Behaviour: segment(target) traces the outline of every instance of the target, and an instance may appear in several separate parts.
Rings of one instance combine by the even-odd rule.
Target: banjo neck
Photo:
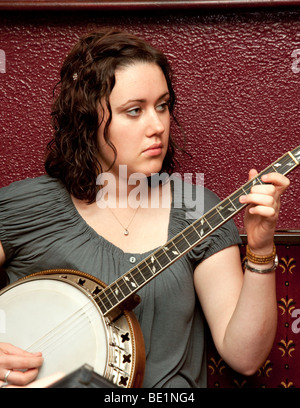
[[[212,233],[242,210],[246,205],[239,202],[240,195],[248,195],[253,185],[264,184],[260,177],[271,172],[275,172],[286,175],[298,166],[300,161],[300,145],[293,150],[288,152],[261,172],[224,200],[203,215],[182,231],[127,272],[122,276],[106,287],[98,294],[94,298],[104,316],[109,315],[115,308],[119,306],[159,274],[196,246]]]

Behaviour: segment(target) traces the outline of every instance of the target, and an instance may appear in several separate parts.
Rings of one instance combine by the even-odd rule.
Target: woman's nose
[[[165,126],[162,117],[161,119],[161,115],[156,112],[151,112],[151,113],[147,119],[147,127],[146,134],[149,138],[150,137],[154,135],[158,135],[162,134],[165,130]]]

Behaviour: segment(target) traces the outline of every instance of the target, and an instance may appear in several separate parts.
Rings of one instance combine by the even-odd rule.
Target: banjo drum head
[[[1,322],[0,327],[0,342],[10,343],[25,350],[32,352],[43,352],[44,362],[39,372],[38,379],[59,371],[68,374],[84,364],[89,364],[99,375],[104,375],[107,364],[108,341],[104,318],[92,298],[83,290],[69,281],[64,281],[42,276],[31,279],[27,279],[20,281],[4,290],[0,297]]]

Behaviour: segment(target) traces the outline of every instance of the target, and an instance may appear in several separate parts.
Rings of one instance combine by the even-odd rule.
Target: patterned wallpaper
[[[52,100],[52,90],[58,79],[59,67],[67,52],[81,34],[91,30],[106,27],[115,27],[128,30],[142,36],[166,52],[173,66],[178,100],[177,116],[186,132],[186,149],[192,153],[192,158],[180,157],[180,173],[204,173],[204,184],[223,199],[242,185],[247,179],[248,168],[255,167],[261,170],[283,154],[299,145],[300,116],[299,111],[300,67],[300,8],[264,10],[195,10],[191,13],[182,11],[140,12],[115,11],[111,13],[103,11],[85,12],[0,12],[0,132],[0,186],[4,186],[15,180],[43,173],[43,154],[46,143],[51,138],[50,111]],[[284,198],[279,228],[286,229],[300,229],[299,194],[300,189],[299,170],[291,173],[292,186]],[[242,227],[242,216],[238,215],[236,219],[237,226]],[[182,136],[176,131],[179,142],[183,144]]]

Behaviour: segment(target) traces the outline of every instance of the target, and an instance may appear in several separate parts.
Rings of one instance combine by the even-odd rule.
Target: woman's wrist
[[[254,273],[265,274],[271,273],[272,272],[277,268],[278,264],[278,258],[276,254],[274,261],[272,263],[266,264],[255,264],[250,261],[247,259],[245,260],[244,265],[245,270],[247,270]]]
[[[251,272],[264,274],[269,273],[273,271],[277,268],[278,264],[278,258],[276,254],[276,248],[274,243],[273,246],[272,251],[266,252],[263,254],[259,254],[252,251],[248,245],[246,249],[246,259],[244,264],[245,268]]]
[[[251,246],[247,245],[246,250],[246,256],[248,260],[252,263],[257,264],[269,264],[274,262],[276,254],[276,247],[274,243],[272,245],[272,249],[266,248],[263,250],[258,251],[254,251],[249,247]]]

